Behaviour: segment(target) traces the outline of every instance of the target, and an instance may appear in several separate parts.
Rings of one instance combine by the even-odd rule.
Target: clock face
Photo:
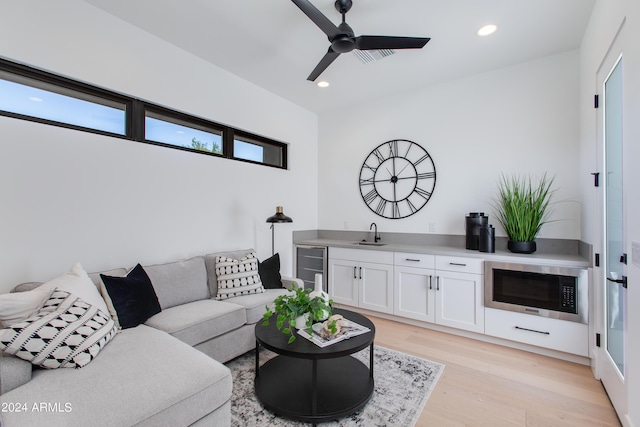
[[[419,145],[411,141],[405,140],[393,140],[384,143],[375,148],[366,158],[361,168],[359,184],[362,197],[369,208],[379,216],[392,219],[404,218],[413,215],[426,205],[434,191],[436,180],[436,172],[433,160],[427,151]]]

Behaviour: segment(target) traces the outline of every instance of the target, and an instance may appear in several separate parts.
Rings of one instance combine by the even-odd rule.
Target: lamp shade
[[[267,218],[266,222],[269,223],[289,223],[293,222],[292,218],[288,217],[289,216],[284,215],[282,206],[277,206],[276,209],[276,213],[272,216],[268,218]]]

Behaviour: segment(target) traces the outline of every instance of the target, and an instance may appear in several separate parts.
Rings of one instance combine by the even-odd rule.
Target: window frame
[[[136,125],[143,130],[137,136],[136,141],[171,148],[208,155],[212,155],[218,157],[226,157],[225,136],[228,128],[204,119],[146,102],[138,101],[138,108],[142,110],[142,114],[139,118],[140,122]],[[146,122],[147,112],[163,116],[168,122],[185,126],[192,123],[196,129],[202,130],[207,129],[220,132],[222,143],[222,154],[199,150],[188,147],[183,147],[152,140],[146,138]]]
[[[104,89],[75,80],[43,71],[35,68],[9,61],[0,58],[0,71],[30,80],[61,88],[62,90],[56,93],[71,97],[88,102],[93,102],[81,96],[74,96],[73,93],[79,94],[94,98],[99,98],[111,103],[125,104],[125,119],[124,134],[113,133],[101,130],[48,119],[1,110],[0,115],[29,121],[71,129],[120,138],[131,139],[126,136],[131,135],[131,123],[129,112],[133,106],[133,99]],[[35,85],[34,88],[52,91]]]
[[[0,110],[0,116],[4,116],[49,125],[112,137],[174,149],[281,169],[288,170],[288,144],[246,131],[228,126],[200,117],[162,106],[123,94],[15,62],[0,58],[0,71],[17,76],[17,79],[26,79],[61,88],[60,92],[54,92],[89,102],[95,102],[82,97],[103,99],[106,103],[115,103],[125,105],[125,119],[124,134],[120,134],[37,117],[8,111]],[[188,127],[188,124],[193,124],[195,129],[210,129],[221,133],[222,139],[222,154],[194,149],[146,139],[145,130],[145,120],[147,116],[147,112],[160,115],[177,124]],[[281,165],[245,159],[235,157],[233,153],[234,142],[236,135],[252,140],[281,151]],[[0,77],[4,80],[13,81],[6,78]],[[32,86],[39,89],[44,89],[34,85]]]
[[[254,134],[234,129],[230,134],[228,143],[230,146],[231,151],[229,151],[231,158],[234,160],[270,166],[273,167],[287,169],[287,144],[282,143]],[[255,141],[270,147],[281,150],[281,161],[282,165],[278,165],[236,157],[234,151],[234,143],[236,139],[238,139],[245,143],[252,143],[251,140]],[[249,141],[242,141],[242,138],[248,139]]]

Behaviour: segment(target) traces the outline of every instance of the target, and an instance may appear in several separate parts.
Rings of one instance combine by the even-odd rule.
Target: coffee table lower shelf
[[[374,389],[374,382],[371,369],[356,359],[350,356],[328,359],[308,359],[294,358],[280,355],[273,358],[260,367],[255,380],[255,389],[257,397],[267,409],[280,416],[314,423],[338,419],[358,411],[369,401]]]

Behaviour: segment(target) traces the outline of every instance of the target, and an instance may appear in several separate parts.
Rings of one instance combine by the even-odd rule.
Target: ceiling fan
[[[335,0],[335,7],[342,16],[342,22],[339,26],[335,25],[314,6],[307,0],[292,0],[327,36],[331,44],[328,51],[306,80],[313,81],[342,53],[348,53],[355,49],[362,50],[405,49],[418,49],[424,47],[431,38],[383,36],[376,36],[364,35],[356,37],[353,30],[345,21],[345,16],[352,6],[352,0]]]

